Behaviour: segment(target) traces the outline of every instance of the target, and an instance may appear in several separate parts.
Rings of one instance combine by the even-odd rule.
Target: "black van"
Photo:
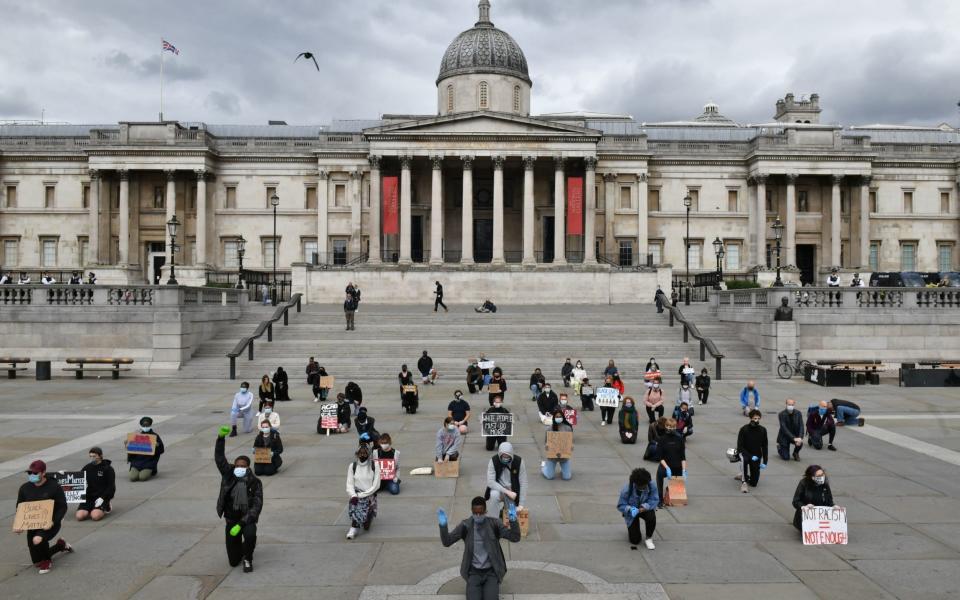
[[[916,287],[920,288],[925,287],[924,277],[921,273],[915,272],[875,272],[870,275],[869,287]]]

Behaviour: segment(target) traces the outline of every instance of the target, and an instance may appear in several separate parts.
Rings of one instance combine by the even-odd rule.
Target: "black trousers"
[[[757,487],[760,475],[760,467],[761,461],[752,461],[750,456],[744,455],[742,460],[743,468],[743,481],[747,483],[752,487]]]
[[[637,432],[632,430],[628,432],[633,435],[629,438],[624,434],[628,433],[627,430],[620,429],[620,439],[623,444],[635,444],[637,440]]]
[[[507,437],[496,437],[492,436],[486,438],[486,451],[492,451],[498,449],[499,445],[504,442],[507,441]]]
[[[642,520],[645,525],[645,538],[648,539],[652,537],[656,527],[656,515],[654,510],[645,510],[642,512],[638,513],[637,517],[632,521],[628,527],[628,535],[631,545],[638,545],[644,539],[641,535],[640,526]]]
[[[495,572],[492,568],[481,570],[471,567],[467,577],[466,590],[466,600],[499,600],[499,593],[500,583]]]
[[[272,458],[272,462],[268,464],[266,463],[254,463],[254,473],[258,476],[271,476],[276,474],[281,466],[283,461],[280,455],[274,454]]]
[[[594,411],[594,395],[581,395],[581,409],[585,411]]]
[[[435,313],[437,311],[439,306],[441,306],[446,310],[448,310],[447,306],[443,303],[442,298],[442,296],[437,296],[435,300],[435,304],[434,309]]]
[[[828,434],[828,444],[832,445],[836,434],[836,426],[832,426],[828,428],[822,428],[809,436],[809,442],[812,447],[818,450],[823,449],[823,438],[824,434]]]
[[[59,532],[61,527],[61,523],[55,523],[53,527],[49,530],[29,530],[26,532],[27,536],[27,541],[32,563],[35,564],[52,559],[53,554],[49,542],[56,537]],[[36,536],[40,536],[42,540],[40,544],[34,544],[32,539]]]
[[[256,546],[257,534],[257,529],[256,524],[251,524],[245,525],[238,521],[234,521],[227,519],[225,526],[225,542],[228,559],[230,566],[234,567],[240,564],[242,559],[252,560],[253,554]],[[236,536],[231,536],[230,531],[236,524],[240,524],[242,528],[240,533]]]
[[[601,419],[607,423],[611,425],[615,412],[615,408],[611,407],[604,407],[600,406],[601,415]]]
[[[699,401],[705,404],[708,402],[709,392],[709,388],[702,389],[698,388],[697,390],[698,396]]]
[[[664,500],[663,486],[666,475],[666,471],[665,467],[661,464],[659,464],[656,474],[656,481],[660,503],[663,504]],[[672,471],[672,475],[677,476],[683,475],[682,472]]]
[[[647,415],[648,415],[649,423],[655,423],[658,417],[662,417],[664,414],[664,408],[662,404],[654,409],[648,408],[650,407],[645,407]]]

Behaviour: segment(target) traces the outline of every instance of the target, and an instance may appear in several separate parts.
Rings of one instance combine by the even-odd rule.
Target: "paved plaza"
[[[576,332],[539,341],[512,320],[509,307],[496,316],[476,315],[465,305],[437,317],[428,334],[417,319],[434,319],[427,309],[400,308],[410,341],[405,348],[386,333],[381,344],[372,322],[390,323],[391,307],[363,306],[353,344],[335,310],[318,307],[317,347],[341,352],[332,365],[353,357],[372,371],[348,373],[364,390],[364,404],[401,453],[402,490],[400,496],[380,495],[380,512],[370,532],[347,542],[345,475],[357,442],[355,433],[324,437],[315,432],[318,409],[302,376],[306,357],[282,364],[291,375],[291,403],[279,403],[285,462],[278,476],[264,478],[264,504],[252,574],[228,566],[215,508],[220,478],[212,459],[217,427],[229,421],[230,401],[240,381],[225,381],[225,359],[211,360],[208,379],[200,368],[188,366],[182,377],[35,381],[31,378],[0,382],[6,422],[0,441],[0,515],[6,543],[0,545],[0,598],[247,598],[414,599],[430,597],[463,597],[464,583],[457,574],[463,546],[441,547],[435,513],[442,506],[454,523],[468,516],[470,498],[483,493],[488,453],[478,432],[468,434],[459,480],[408,475],[411,468],[431,465],[435,435],[454,389],[463,387],[459,342],[483,351],[482,336],[461,335],[464,326],[496,327],[496,359],[511,384],[505,405],[519,416],[512,443],[528,465],[531,520],[529,537],[504,547],[510,569],[501,592],[512,598],[691,599],[761,598],[956,599],[960,588],[960,393],[955,389],[905,389],[886,379],[881,385],[839,389],[756,376],[771,444],[770,465],[751,494],[741,494],[724,454],[744,422],[737,399],[748,361],[742,360],[729,378],[715,382],[709,405],[696,408],[696,432],[687,445],[690,505],[657,511],[656,550],[630,550],[623,521],[614,505],[632,467],[653,465],[642,461],[643,445],[621,446],[616,427],[599,427],[599,412],[583,414],[575,433],[572,481],[546,481],[537,473],[545,437],[526,388],[530,364],[539,364],[559,392],[559,356],[579,357],[578,344],[589,346],[588,373],[596,380],[606,355],[589,333],[616,317],[627,327],[631,309],[652,315],[652,307],[597,307],[575,315],[553,307],[536,318],[579,324]],[[91,445],[100,445],[119,472],[113,513],[101,522],[75,522],[72,506],[61,533],[77,549],[73,555],[58,555],[52,573],[40,576],[30,564],[24,540],[10,533],[16,495],[29,460],[42,457],[52,471],[82,468]],[[863,406],[867,426],[839,429],[836,452],[803,450],[801,462],[782,462],[775,454],[776,413],[789,395],[802,407],[831,396],[853,400]],[[805,466],[820,463],[828,473],[837,503],[848,508],[850,543],[845,546],[804,547],[792,525],[791,497]],[[696,357],[696,346],[681,344],[678,331],[653,320],[646,339],[616,341],[609,355],[624,367],[627,395],[640,395],[638,366],[648,359],[649,344],[657,344],[667,392],[675,393],[677,364],[684,353]],[[121,441],[143,415],[151,415],[166,447],[156,479],[135,485],[128,482]],[[402,414],[395,376],[401,361],[413,365],[432,339],[448,348],[434,357],[443,375],[438,385],[423,389],[417,415]],[[227,439],[227,457],[251,453],[253,434]],[[388,341],[394,366],[373,372]],[[487,407],[485,395],[469,398],[475,413]],[[275,345],[286,335],[301,342],[294,331],[277,330]],[[546,342],[553,347],[541,363],[536,360]],[[259,377],[240,371],[255,386]]]

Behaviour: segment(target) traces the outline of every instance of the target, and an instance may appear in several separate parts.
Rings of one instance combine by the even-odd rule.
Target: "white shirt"
[[[41,278],[41,283],[45,285],[54,284],[57,282],[54,278],[47,276]]]
[[[256,415],[256,421],[258,428],[260,423],[264,420],[268,420],[270,422],[271,428],[275,430],[279,430],[280,424],[280,419],[278,413],[272,410],[268,416],[262,412],[258,412]]]

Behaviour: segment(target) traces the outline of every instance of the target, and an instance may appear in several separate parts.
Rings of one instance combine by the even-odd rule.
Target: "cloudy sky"
[[[83,0],[0,0],[0,119],[38,119],[44,109],[47,120],[87,123],[156,119],[159,106],[159,54],[161,37],[180,48],[180,56],[166,55],[165,117],[223,123],[263,123],[272,118],[295,124],[326,123],[332,118],[372,118],[384,113],[436,113],[435,77],[446,44],[476,21],[476,0]],[[705,101],[716,101],[725,115],[743,123],[769,121],[776,99],[788,91],[820,94],[824,121],[847,125],[872,123],[957,124],[960,95],[960,3],[953,0],[810,0],[800,3],[779,3],[768,0],[493,0],[492,21],[520,42],[531,69],[534,113],[584,110],[627,113],[642,121],[687,119],[699,114]],[[321,69],[292,59],[303,50],[315,51]]]

